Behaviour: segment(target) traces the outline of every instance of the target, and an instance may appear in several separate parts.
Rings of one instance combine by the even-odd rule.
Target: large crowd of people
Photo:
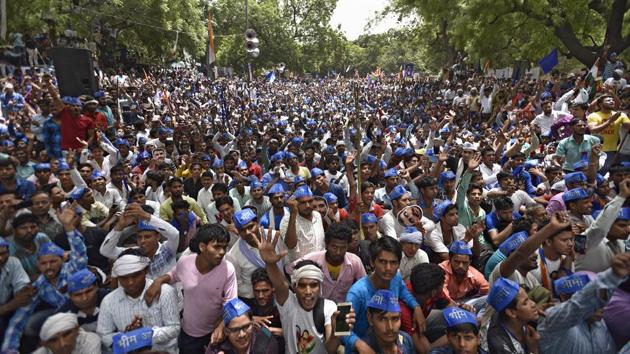
[[[1,353],[253,353],[438,353],[593,354],[630,352],[630,122],[630,88],[626,89],[623,66],[607,62],[603,80],[594,80],[587,69],[565,74],[555,72],[542,78],[498,79],[471,71],[446,72],[440,77],[280,77],[276,80],[211,79],[194,69],[128,69],[99,77],[99,90],[79,98],[61,95],[54,75],[37,68],[2,78],[0,137],[0,322]]]

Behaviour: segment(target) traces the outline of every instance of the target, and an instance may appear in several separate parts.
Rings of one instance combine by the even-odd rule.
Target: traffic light
[[[248,29],[245,33],[245,48],[249,55],[253,58],[257,58],[260,54],[260,49],[258,48],[259,44],[259,40],[256,33],[253,29]]]

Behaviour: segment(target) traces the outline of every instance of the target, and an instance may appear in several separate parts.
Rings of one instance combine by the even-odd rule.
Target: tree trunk
[[[563,25],[555,28],[554,33],[562,42],[568,50],[570,54],[583,64],[589,67],[593,65],[597,59],[599,55],[583,46],[575,34],[571,26],[567,24]],[[601,50],[601,46],[598,50]]]

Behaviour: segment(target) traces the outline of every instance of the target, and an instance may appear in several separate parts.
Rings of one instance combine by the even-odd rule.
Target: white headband
[[[133,255],[127,254],[117,259],[114,263],[112,269],[112,277],[116,277],[123,276],[137,272],[142,270],[146,268],[150,263],[149,257],[144,257]]]
[[[300,279],[305,278],[317,280],[321,283],[323,282],[323,272],[317,267],[313,265],[309,264],[296,269],[293,273],[291,277],[291,281],[294,286],[298,283]]]
[[[42,341],[47,341],[54,337],[58,334],[71,329],[78,327],[78,319],[76,314],[70,313],[58,313],[48,318],[43,324],[41,328],[39,336]]]

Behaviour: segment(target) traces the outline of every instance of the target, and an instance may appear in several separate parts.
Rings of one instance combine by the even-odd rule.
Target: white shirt
[[[145,194],[147,200],[151,200],[159,203],[163,203],[167,198],[165,196],[163,191],[163,187],[161,185],[159,186],[154,191],[151,186],[147,187]]]
[[[564,116],[568,114],[564,112],[552,110],[552,112],[548,116],[543,113],[541,113],[535,117],[532,121],[533,124],[540,127],[542,134],[548,133],[551,129],[552,124],[557,120]]]
[[[197,204],[205,210],[208,205],[213,202],[213,197],[211,192],[212,184],[211,186],[207,188],[203,187],[198,193],[197,198]]]
[[[321,251],[325,249],[324,236],[324,230],[322,218],[319,212],[313,210],[312,215],[312,220],[307,219],[298,214],[295,222],[297,242],[295,248],[289,249],[288,253],[289,261],[291,262],[312,252]],[[290,213],[286,213],[283,217],[280,224],[280,233],[283,241],[286,237],[289,225]]]
[[[144,294],[153,281],[147,279],[143,292],[138,298],[130,298],[121,286],[104,297],[101,303],[97,326],[97,331],[105,347],[111,347],[114,335],[123,331],[133,320],[136,315],[142,317],[144,327],[149,327],[153,329],[153,350],[162,350],[172,353],[177,353],[177,339],[180,329],[180,320],[177,295],[173,287],[167,284],[161,285],[161,294],[149,307],[144,300]]]
[[[434,230],[428,234],[425,238],[426,245],[432,249],[436,253],[448,253],[450,244],[447,246],[444,242],[443,235],[440,222],[437,222]],[[452,228],[453,232],[453,240],[451,241],[463,240],[465,236],[466,231],[466,227],[460,224],[459,224]],[[472,248],[473,242],[472,240],[468,242],[468,246]]]
[[[216,202],[213,201],[208,205],[204,208],[209,223],[220,223],[221,221],[220,219],[218,210],[216,206]],[[234,212],[235,211],[241,210],[241,207],[239,202],[237,198],[231,197],[233,201]]]
[[[240,297],[252,299],[254,296],[253,288],[251,282],[251,275],[258,267],[252,263],[244,256],[240,250],[240,240],[227,252],[226,259],[234,266],[237,283],[238,296]],[[258,249],[247,244],[245,246],[260,258]]]
[[[502,170],[501,166],[497,164],[493,164],[491,168],[486,165],[482,163],[479,167],[479,169],[482,174],[483,180],[486,188],[490,189],[496,186],[497,182],[497,174]]]
[[[83,354],[87,353],[92,354],[101,354],[101,338],[95,333],[90,332],[86,331],[81,328],[76,339],[75,347],[71,354]],[[53,352],[46,347],[41,347],[31,354],[53,354]]]
[[[259,220],[263,216],[270,210],[272,206],[270,200],[268,196],[263,196],[263,198],[262,203],[259,203],[252,198],[248,200],[245,204],[245,206],[254,206],[257,210],[257,216]]]
[[[288,297],[283,305],[278,304],[278,308],[282,324],[283,331],[285,335],[285,353],[299,353],[298,344],[299,342],[300,348],[313,348],[307,352],[315,354],[322,354],[326,353],[324,335],[318,333],[313,319],[313,315],[312,311],[305,311],[300,305],[295,294],[290,291]],[[324,299],[324,325],[331,325],[331,316],[337,310],[337,306],[333,301]],[[298,341],[296,334],[300,335],[301,339]],[[306,352],[304,349],[300,352]]]
[[[511,276],[506,278],[516,282],[520,285],[524,285],[528,289],[532,289],[537,286],[540,286],[541,284],[531,272],[528,272],[524,278],[521,273],[516,269]],[[498,263],[494,269],[491,273],[489,277],[489,283],[491,287],[500,276],[501,278],[500,271],[500,266],[503,261]]]
[[[118,204],[119,210],[124,210],[126,203],[119,194],[118,190],[110,188],[106,188],[105,192],[101,193],[95,189],[92,189],[94,200],[103,203],[109,210],[114,204]]]
[[[403,251],[402,257],[399,268],[402,277],[406,280],[410,275],[412,270],[416,265],[424,263],[429,263],[429,258],[426,252],[419,248],[416,253],[411,258],[406,256],[406,255]]]
[[[324,171],[325,176],[329,182],[330,183],[335,183],[342,187],[345,192],[348,197],[349,195],[349,183],[347,179],[347,176],[339,171],[334,175],[333,175],[327,170]],[[336,181],[339,180],[338,182]]]
[[[521,190],[516,190],[510,197],[510,198],[514,205],[513,210],[515,212],[519,212],[521,206],[532,206],[538,203],[532,199],[525,191]],[[490,192],[502,191],[502,188],[494,188],[489,191]]]
[[[397,219],[394,215],[393,210],[389,210],[378,222],[378,227],[381,234],[392,237],[398,239],[398,235],[399,235],[405,230],[405,226],[399,223]],[[423,216],[421,220],[422,225],[425,230],[427,234],[435,229],[435,224],[429,219]]]

